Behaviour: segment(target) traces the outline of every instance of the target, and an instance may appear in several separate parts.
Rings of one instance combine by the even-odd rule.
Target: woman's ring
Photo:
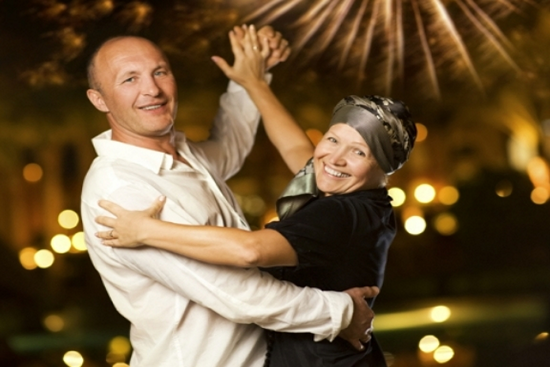
[[[251,48],[255,51],[259,50],[258,49],[258,46],[255,45]]]
[[[112,229],[109,234],[110,239],[111,238],[114,238],[113,231]]]

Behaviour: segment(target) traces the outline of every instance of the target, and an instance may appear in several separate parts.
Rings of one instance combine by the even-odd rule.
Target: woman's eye
[[[360,150],[357,150],[355,151],[357,155],[364,157],[367,155],[364,153],[364,152]]]
[[[333,137],[328,137],[327,140],[334,143],[336,142],[336,139]]]

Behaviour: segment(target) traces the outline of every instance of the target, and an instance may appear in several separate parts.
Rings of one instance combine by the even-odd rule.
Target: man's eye
[[[131,82],[135,81],[135,77],[132,77],[128,78],[125,80],[124,79],[124,83]]]

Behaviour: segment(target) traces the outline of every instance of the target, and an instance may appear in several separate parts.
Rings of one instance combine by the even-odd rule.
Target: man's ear
[[[87,96],[90,101],[99,111],[107,113],[109,110],[105,103],[103,98],[101,94],[98,90],[92,89],[88,89],[87,92]]]

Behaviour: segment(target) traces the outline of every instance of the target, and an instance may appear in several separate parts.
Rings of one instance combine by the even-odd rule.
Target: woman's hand
[[[143,235],[147,228],[148,223],[157,219],[165,203],[165,196],[160,196],[148,209],[141,211],[129,211],[114,203],[106,200],[99,200],[99,206],[113,214],[115,218],[104,216],[100,216],[96,217],[95,221],[100,224],[111,228],[111,230],[98,232],[94,235],[102,240],[102,244],[114,247],[138,247],[143,245],[144,236]]]
[[[267,37],[258,37],[255,27],[252,25],[248,27],[244,26],[241,29],[237,27],[229,33],[230,42],[235,59],[233,66],[231,66],[222,58],[214,55],[212,59],[227,77],[246,88],[255,83],[264,82],[264,75],[266,71],[266,62],[271,52],[269,45],[269,41]]]

